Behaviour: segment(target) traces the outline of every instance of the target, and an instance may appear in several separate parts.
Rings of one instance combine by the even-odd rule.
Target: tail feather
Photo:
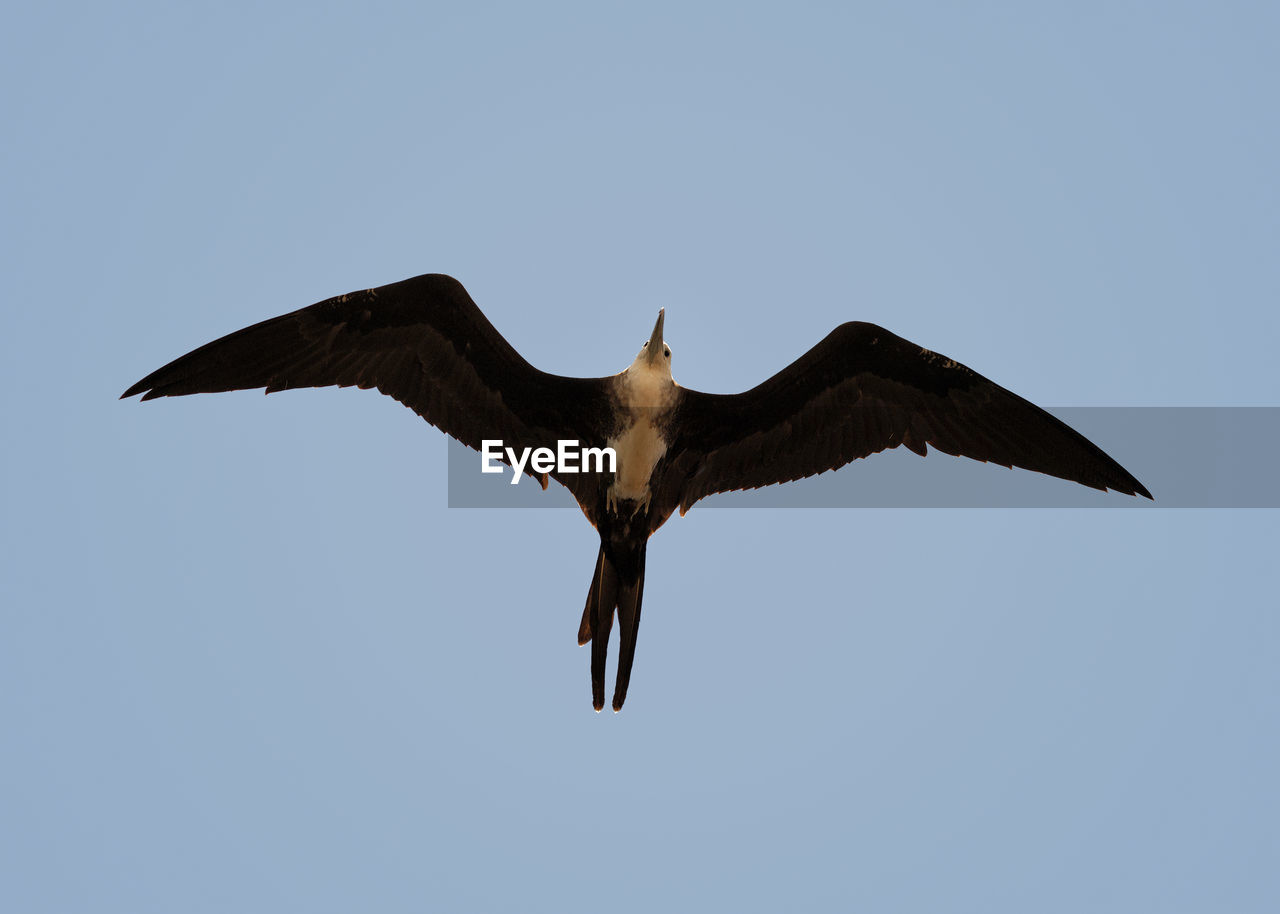
[[[593,598],[589,598],[589,603],[593,603],[591,663],[593,706],[597,712],[604,707],[604,690],[608,644],[618,595],[618,579],[615,568],[602,549],[602,559],[599,572],[593,582]]]
[[[584,610],[578,632],[578,645],[582,646],[592,640],[593,624],[596,604],[598,600],[599,588],[602,566],[605,559],[603,545],[599,551],[591,583],[589,587]]]
[[[615,688],[612,705],[615,712],[621,709],[625,700],[632,668],[640,618],[644,584],[643,552],[638,578],[633,585],[622,588],[617,608],[620,633],[620,651]]]
[[[612,706],[615,711],[620,710],[625,700],[634,658],[644,583],[644,547],[640,548],[635,566],[639,574],[633,583],[623,580],[614,563],[601,546],[578,633],[579,645],[591,642],[591,669],[593,706],[598,711],[603,709],[608,644],[616,609],[620,631],[620,654]]]

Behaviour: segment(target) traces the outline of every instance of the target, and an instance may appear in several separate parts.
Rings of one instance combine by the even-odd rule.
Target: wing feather
[[[607,425],[606,380],[555,376],[535,369],[500,335],[457,281],[442,274],[429,274],[381,287],[342,295],[251,326],[196,349],[152,373],[126,390],[123,398],[142,394],[142,399],[259,388],[269,393],[298,388],[329,386],[375,388],[411,408],[430,423],[475,449],[486,439],[500,438],[511,447],[553,447],[560,437],[595,440]],[[561,482],[579,482],[579,477],[568,477]]]
[[[1049,413],[955,361],[910,342],[870,323],[850,322],[838,328],[796,362],[752,390],[736,395],[713,395],[685,389],[674,424],[681,436],[674,450],[691,452],[692,458],[672,464],[668,489],[682,513],[700,498],[718,492],[754,488],[818,474],[883,450],[905,445],[923,457],[931,446],[944,453],[1041,472],[1096,488],[1152,497],[1142,484],[1094,444]]]

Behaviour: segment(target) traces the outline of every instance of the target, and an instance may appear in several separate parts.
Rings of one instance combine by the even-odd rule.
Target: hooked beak
[[[662,353],[664,344],[663,329],[665,309],[661,308],[646,350],[648,364],[660,364],[662,360]]]

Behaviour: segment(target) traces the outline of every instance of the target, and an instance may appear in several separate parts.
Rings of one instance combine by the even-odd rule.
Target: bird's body
[[[1043,472],[1096,488],[1151,496],[1139,482],[1100,449],[1048,413],[961,365],[868,323],[848,322],[771,379],[740,395],[713,395],[682,388],[671,377],[671,351],[663,339],[663,312],[632,366],[609,378],[581,379],[547,374],[532,367],[498,334],[456,279],[433,274],[342,296],[240,330],[181,357],[129,388],[123,396],[160,397],[240,389],[339,386],[377,387],[459,440],[478,450],[485,439],[500,439],[519,448],[551,447],[566,439],[615,449],[614,471],[549,474],[571,491],[602,540],[578,633],[580,643],[591,642],[593,705],[603,708],[607,643],[615,615],[620,629],[620,651],[613,707],[620,710],[627,694],[641,610],[648,538],[674,513],[713,493],[780,483],[832,469],[880,450],[905,445],[923,456],[929,443],[947,453]]]

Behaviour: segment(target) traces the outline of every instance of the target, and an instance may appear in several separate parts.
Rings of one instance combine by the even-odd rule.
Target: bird
[[[628,694],[643,600],[648,540],[672,516],[710,495],[783,483],[818,474],[901,445],[924,457],[930,446],[943,453],[1039,472],[1098,489],[1153,498],[1139,481],[1096,445],[1052,415],[964,365],[865,321],[844,322],[794,362],[752,389],[736,394],[713,394],[682,387],[672,379],[672,350],[664,338],[665,307],[633,362],[617,375],[597,378],[562,377],[536,369],[496,330],[458,280],[443,274],[425,274],[390,284],[343,294],[239,330],[191,351],[144,377],[121,395],[143,399],[262,388],[268,394],[289,389],[333,386],[378,389],[465,445],[480,450],[486,441],[500,440],[513,449],[554,448],[567,440],[612,447],[615,464],[577,472],[527,461],[521,469],[546,488],[549,477],[568,488],[601,540],[577,634],[579,646],[589,644],[593,708],[604,709],[608,644],[616,617],[620,646],[611,708],[620,712]]]

